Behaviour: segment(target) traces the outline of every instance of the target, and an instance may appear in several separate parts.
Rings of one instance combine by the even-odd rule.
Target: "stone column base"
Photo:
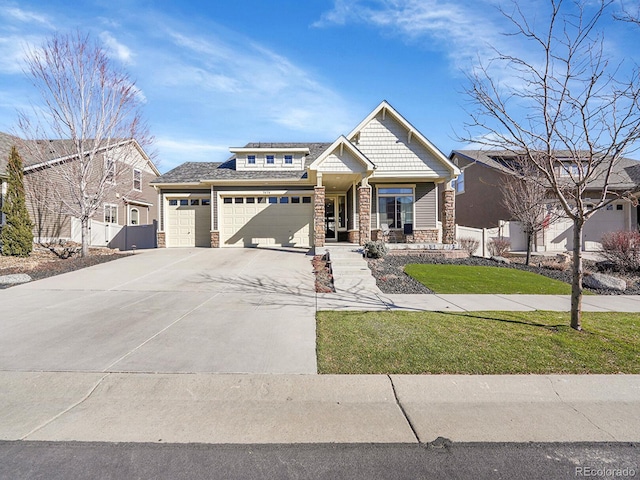
[[[157,234],[157,248],[166,248],[166,236],[165,232],[162,232],[158,231]]]
[[[359,230],[349,230],[347,233],[347,239],[349,243],[359,243]]]
[[[219,231],[212,231],[211,230],[210,235],[211,248],[220,248],[220,238]]]

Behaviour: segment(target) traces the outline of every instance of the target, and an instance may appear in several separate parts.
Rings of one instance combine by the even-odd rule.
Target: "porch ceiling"
[[[352,186],[354,182],[359,183],[362,179],[362,174],[338,173],[334,174],[324,173],[322,176],[322,186],[325,186],[326,193],[346,191]]]

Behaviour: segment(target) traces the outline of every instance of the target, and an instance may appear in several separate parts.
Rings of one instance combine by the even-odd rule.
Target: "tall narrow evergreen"
[[[31,253],[33,246],[33,238],[32,225],[26,205],[23,177],[23,165],[22,160],[15,146],[11,150],[8,161],[8,177],[7,194],[3,202],[2,211],[5,215],[5,223],[0,232],[0,243],[3,255],[22,256],[27,256]]]

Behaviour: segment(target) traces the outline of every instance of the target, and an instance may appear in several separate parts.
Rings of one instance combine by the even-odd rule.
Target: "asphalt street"
[[[513,480],[601,478],[640,478],[640,449],[638,445],[623,443],[537,444],[533,443],[519,444],[482,443],[450,444],[444,440],[425,445],[405,444],[350,444],[228,445],[123,443],[41,442],[0,442],[0,479],[67,480],[80,479],[160,479],[183,480],[216,479],[329,479],[333,480],[414,479],[505,479]]]

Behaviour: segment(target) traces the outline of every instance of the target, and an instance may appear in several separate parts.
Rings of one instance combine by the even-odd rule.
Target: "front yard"
[[[34,280],[40,279],[69,272],[126,256],[131,253],[120,253],[119,251],[106,248],[91,248],[89,257],[84,258],[80,257],[78,253],[66,258],[61,258],[61,252],[56,253],[45,247],[35,246],[34,250],[29,257],[17,257],[0,255],[0,276],[15,274],[27,274]],[[0,288],[8,288],[11,284],[0,284]]]
[[[404,272],[437,294],[552,294],[567,295],[571,294],[571,285],[531,272],[494,266],[449,265],[444,264],[407,264]]]
[[[637,314],[619,313],[584,313],[583,322],[584,332],[576,332],[569,327],[569,313],[537,312],[483,312],[461,313],[417,312],[317,312],[317,349],[319,373],[331,374],[587,374],[640,373],[640,318]]]

